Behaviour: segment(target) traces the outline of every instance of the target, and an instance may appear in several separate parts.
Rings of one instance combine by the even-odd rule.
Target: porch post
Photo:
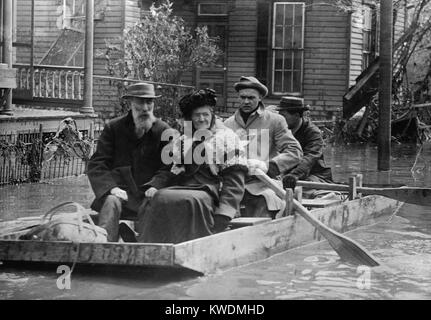
[[[93,53],[94,31],[94,0],[86,0],[86,16],[85,39],[85,57],[84,68],[85,76],[84,99],[84,104],[80,111],[82,113],[94,113],[93,104]]]
[[[7,64],[8,68],[12,68],[13,58],[13,29],[13,0],[4,0],[3,3],[3,63]],[[7,115],[12,115],[12,108],[11,110],[12,102],[12,90],[10,90],[4,107],[0,112],[0,114]]]
[[[393,34],[392,30],[393,16],[393,9],[392,0],[381,1],[380,12],[381,25],[380,34],[380,66],[379,89],[379,117],[378,140],[378,171],[389,171],[391,168],[391,162],[390,158],[391,154],[391,115],[392,81],[392,58]]]

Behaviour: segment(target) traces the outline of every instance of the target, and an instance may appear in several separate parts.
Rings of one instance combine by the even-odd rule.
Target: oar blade
[[[399,187],[401,188],[386,188],[376,189],[371,193],[376,194],[384,196],[389,198],[398,200],[402,202],[423,206],[431,206],[431,189],[427,188]]]
[[[295,209],[302,217],[308,221],[326,238],[333,249],[335,250],[342,260],[357,265],[378,266],[379,264],[377,260],[360,245],[351,239],[330,228],[317,219],[304,207],[298,202],[294,200]]]
[[[341,234],[338,234],[335,241],[327,239],[332,248],[337,252],[341,259],[345,261],[356,265],[377,266],[379,265],[379,262],[364,248],[360,245],[354,241],[346,237]]]
[[[325,225],[317,219],[300,203],[297,200],[293,199],[293,205],[295,209],[302,217],[313,225],[328,241],[333,248],[339,255],[341,259],[357,265],[378,266],[379,264],[376,259],[358,244]],[[277,194],[280,198],[284,198],[285,195],[285,191],[262,171],[258,168],[256,176]]]

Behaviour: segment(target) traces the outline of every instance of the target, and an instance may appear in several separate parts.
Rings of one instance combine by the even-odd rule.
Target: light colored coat
[[[270,161],[274,162],[277,166],[281,174],[286,172],[297,166],[303,155],[301,147],[299,143],[288,128],[285,118],[280,115],[270,111],[266,110],[262,102],[258,109],[248,118],[247,123],[244,123],[243,119],[238,110],[224,122],[226,126],[234,131],[242,140],[248,140],[247,153],[248,158],[264,161],[268,165]],[[275,194],[275,193],[255,178],[250,177],[247,181],[246,186],[246,190],[253,195],[261,195],[265,197],[268,210],[281,210],[283,207],[283,202]]]

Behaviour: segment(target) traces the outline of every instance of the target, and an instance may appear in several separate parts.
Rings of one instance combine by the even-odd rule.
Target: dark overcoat
[[[99,211],[106,197],[112,188],[117,187],[127,191],[129,200],[132,204],[130,207],[137,207],[143,198],[145,191],[150,185],[146,184],[151,181],[151,185],[157,188],[160,185],[164,185],[164,170],[169,171],[169,167],[163,164],[161,157],[162,148],[169,142],[161,141],[161,136],[164,130],[169,129],[169,125],[158,118],[150,130],[139,139],[135,133],[135,127],[131,112],[127,115],[112,120],[106,124],[97,144],[97,149],[89,161],[88,166],[88,176],[90,183],[95,195],[95,199],[90,207],[94,210]],[[163,172],[155,177],[155,173]]]
[[[158,189],[170,187],[172,189],[185,190],[199,190],[207,192],[212,198],[216,207],[214,214],[218,214],[225,215],[232,219],[239,211],[239,205],[244,193],[244,189],[245,177],[248,171],[246,157],[243,148],[239,143],[239,140],[235,133],[224,126],[222,122],[217,120],[211,130],[213,134],[212,138],[229,139],[231,148],[242,148],[234,155],[225,151],[229,148],[224,144],[220,143],[222,151],[218,153],[224,155],[224,161],[219,161],[214,166],[217,174],[211,171],[210,167],[207,163],[195,164],[195,158],[191,157],[193,163],[177,166],[174,162],[168,173],[165,168],[157,173],[152,180],[146,184]],[[199,141],[192,144],[189,152],[194,153],[196,148],[202,143]],[[181,173],[174,174],[175,168],[182,168]],[[182,145],[181,139],[176,140]],[[181,163],[184,163],[183,154]],[[181,146],[181,152],[184,152]]]
[[[225,219],[232,219],[239,211],[239,206],[244,193],[245,177],[247,173],[247,160],[235,133],[219,124],[212,130],[215,134],[205,142],[197,141],[191,145],[189,149],[183,152],[196,155],[196,150],[205,145],[204,154],[208,155],[213,151],[210,147],[217,137],[226,142],[217,144],[219,149],[217,153],[223,161],[210,161],[198,164],[194,156],[191,164],[184,164],[183,158],[179,163],[174,163],[171,170],[171,179],[166,184],[164,189],[158,191],[145,207],[140,208],[137,230],[140,235],[138,241],[142,242],[177,243],[209,235],[214,232],[215,220],[216,215],[225,216]],[[225,148],[229,143],[226,139],[237,142],[232,144],[239,147],[234,149]],[[179,138],[179,150],[184,150],[181,140]]]
[[[303,157],[298,165],[290,172],[301,180],[305,180],[308,176],[313,175],[322,179],[328,182],[332,182],[332,173],[330,168],[326,166],[323,153],[324,149],[324,144],[322,134],[320,130],[317,126],[307,119],[304,119],[302,124],[298,130],[294,133],[294,137],[300,142],[303,152]]]

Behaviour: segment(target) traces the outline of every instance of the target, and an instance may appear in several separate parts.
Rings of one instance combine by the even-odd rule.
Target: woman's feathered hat
[[[203,106],[209,106],[214,107],[217,101],[216,94],[214,90],[207,88],[208,89],[203,89],[195,91],[182,97],[179,102],[179,107],[183,117],[187,119],[191,117],[192,112],[196,109]]]

